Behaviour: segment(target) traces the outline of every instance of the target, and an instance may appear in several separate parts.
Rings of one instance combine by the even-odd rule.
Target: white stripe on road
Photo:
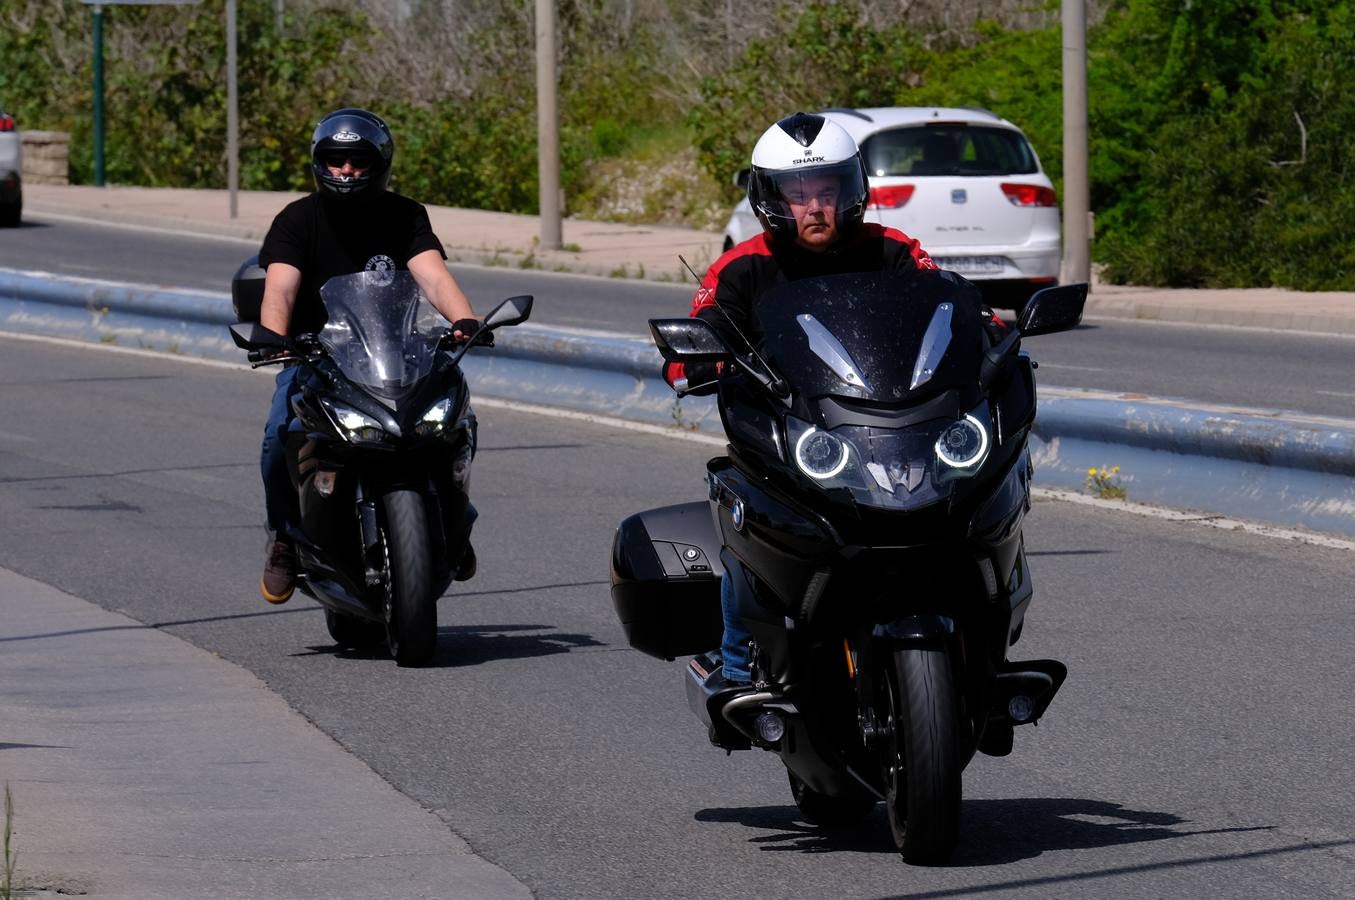
[[[1111,370],[1106,368],[1054,363],[1039,361],[1039,368],[1058,369],[1064,369],[1091,372],[1106,372]]]

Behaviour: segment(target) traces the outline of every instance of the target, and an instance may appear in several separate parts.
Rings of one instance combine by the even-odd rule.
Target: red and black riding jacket
[[[937,266],[916,240],[898,230],[873,223],[864,223],[854,236],[821,253],[808,252],[795,246],[781,248],[764,232],[730,249],[711,265],[693,298],[691,315],[705,319],[734,345],[741,345],[735,330],[758,342],[752,309],[770,289],[804,278],[847,273],[904,270],[939,270]],[[682,363],[667,363],[662,373],[670,385],[685,377],[694,382],[708,381],[713,375],[713,370],[687,373]]]

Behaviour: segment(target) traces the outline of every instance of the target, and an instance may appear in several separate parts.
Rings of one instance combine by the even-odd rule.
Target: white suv
[[[983,287],[990,304],[1018,310],[1033,291],[1057,281],[1060,264],[1060,216],[1053,187],[1032,147],[1017,125],[984,110],[970,108],[896,107],[824,110],[821,114],[848,130],[862,150],[870,180],[870,202],[865,219],[896,228],[917,239],[940,267],[958,272]],[[725,230],[725,250],[763,230],[745,197],[735,209]],[[734,182],[746,187],[748,170],[741,170]]]

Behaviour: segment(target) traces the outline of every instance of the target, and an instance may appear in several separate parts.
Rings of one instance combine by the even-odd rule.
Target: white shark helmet
[[[789,205],[793,201],[800,203],[811,193],[821,191],[826,179],[834,180],[837,231],[845,237],[862,223],[868,199],[868,183],[865,165],[857,143],[843,127],[821,115],[798,112],[776,122],[758,140],[753,150],[748,190],[751,207],[761,223],[775,237],[794,238],[799,231]]]

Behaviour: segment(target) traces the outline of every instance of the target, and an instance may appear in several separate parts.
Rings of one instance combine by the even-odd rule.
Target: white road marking
[[[1040,361],[1039,368],[1058,369],[1064,369],[1091,372],[1106,372],[1111,370],[1106,368],[1075,365],[1071,364],[1065,364],[1051,363]]]
[[[1349,392],[1328,391],[1322,390],[1315,390],[1315,393],[1323,395],[1330,396],[1355,399],[1355,393]]]
[[[1088,314],[1084,316],[1083,322],[1093,323],[1139,325],[1151,327],[1167,327],[1233,331],[1256,332],[1279,335],[1291,335],[1303,337],[1329,338],[1338,340],[1355,341],[1355,333],[1315,331],[1259,326],[1152,319],[1144,319],[1129,317]]]
[[[1121,500],[1107,500],[1067,490],[1034,487],[1031,492],[1035,500],[1066,502],[1164,520],[1211,527],[1232,531],[1238,531],[1279,540],[1292,541],[1346,551],[1355,551],[1355,542],[1320,533],[1297,531],[1245,520],[1230,518],[1221,515],[1178,510]]]

